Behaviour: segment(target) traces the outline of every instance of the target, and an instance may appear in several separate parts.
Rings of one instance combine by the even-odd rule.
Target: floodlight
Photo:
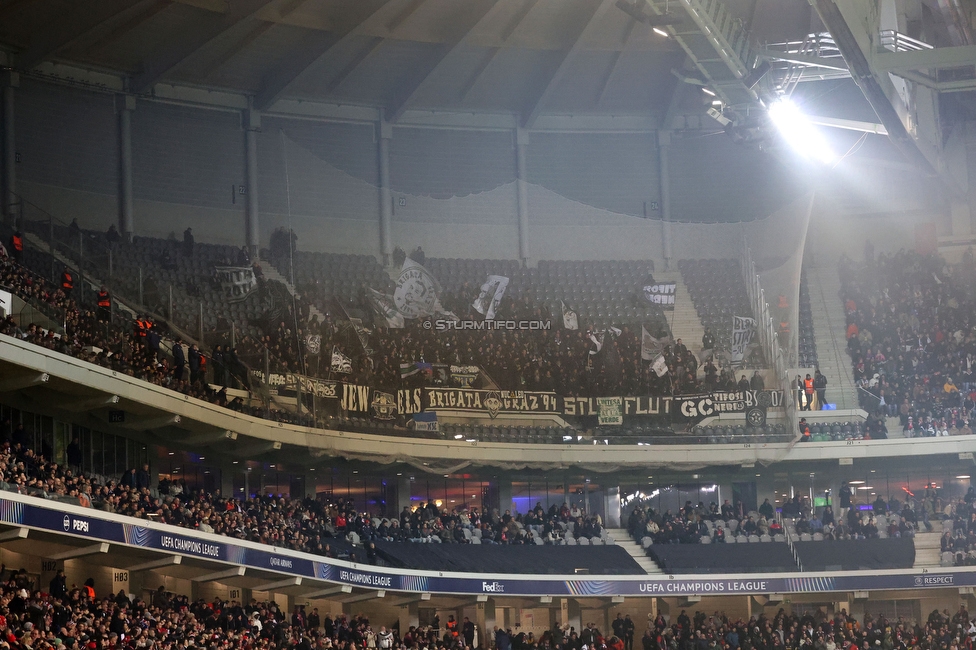
[[[770,118],[779,130],[786,141],[803,156],[815,159],[827,164],[836,163],[836,157],[825,140],[796,106],[789,99],[783,98],[776,101],[769,106],[768,111]]]
[[[653,32],[663,37],[667,37],[670,35],[666,31],[658,27],[653,27]]]

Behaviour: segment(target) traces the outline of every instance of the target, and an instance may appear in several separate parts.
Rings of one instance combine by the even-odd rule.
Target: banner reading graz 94
[[[426,388],[424,398],[424,410],[450,409],[483,411],[493,418],[500,412],[561,413],[560,399],[555,393],[543,392]]]

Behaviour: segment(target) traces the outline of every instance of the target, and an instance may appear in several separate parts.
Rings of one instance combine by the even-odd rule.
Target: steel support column
[[[8,72],[4,80],[2,93],[3,99],[2,117],[3,121],[3,181],[1,190],[2,196],[2,210],[8,221],[12,222],[17,216],[16,168],[15,107],[15,89],[19,84],[19,75],[14,72]]]
[[[245,111],[245,161],[247,185],[245,202],[246,208],[245,234],[246,244],[252,259],[257,259],[260,243],[258,169],[258,150],[257,137],[261,124],[261,114],[252,109]]]
[[[134,231],[133,198],[133,167],[131,117],[136,104],[135,96],[128,95],[120,95],[116,97],[118,103],[119,147],[119,229],[126,240],[131,242]]]
[[[390,264],[393,250],[392,235],[392,196],[390,186],[390,144],[393,134],[392,124],[383,119],[379,122],[378,155],[379,160],[380,244],[381,252],[385,266]]]
[[[517,128],[515,136],[516,160],[516,171],[518,222],[519,258],[525,265],[529,256],[529,244],[528,221],[529,214],[528,197],[526,151],[529,139],[528,133],[525,129]]]

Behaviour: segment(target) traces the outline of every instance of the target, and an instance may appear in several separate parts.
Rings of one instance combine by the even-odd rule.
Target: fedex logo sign
[[[493,582],[482,582],[482,588],[483,592],[490,593],[505,593],[504,584],[495,581]]]

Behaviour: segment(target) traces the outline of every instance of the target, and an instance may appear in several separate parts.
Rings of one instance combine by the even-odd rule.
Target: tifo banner
[[[743,361],[746,351],[751,343],[755,333],[755,328],[756,322],[753,318],[733,316],[733,334],[731,350],[731,360],[734,365],[741,365]]]
[[[555,393],[543,392],[456,389],[426,388],[423,405],[424,410],[448,409],[483,412],[493,419],[500,413],[560,413],[560,399]]]
[[[338,398],[338,382],[333,380],[327,380],[290,373],[272,373],[266,377],[266,382],[271,393],[277,395],[291,397],[301,388],[302,393],[328,399]],[[252,375],[260,379],[265,379],[264,375],[260,370],[252,370]]]
[[[246,267],[216,266],[215,271],[215,277],[225,298],[232,302],[244,301],[257,287],[257,282],[252,267]]]
[[[472,306],[477,312],[485,316],[487,320],[494,320],[497,308],[505,292],[510,281],[508,277],[496,275],[488,275],[486,282],[482,286],[478,296],[475,300]]]
[[[381,420],[391,420],[401,415],[413,415],[424,411],[423,404],[424,390],[420,388],[402,389],[392,393],[376,390],[367,386],[352,384],[343,384],[340,393],[340,408],[346,412],[367,414]]]
[[[706,394],[679,396],[674,397],[675,404],[674,409],[676,414],[682,417],[690,419],[698,419],[724,413],[744,413],[753,408],[779,408],[785,406],[785,398],[783,390],[758,391],[741,391],[717,392]]]
[[[665,309],[673,309],[675,303],[676,283],[662,283],[658,284],[646,285],[643,288],[644,296],[650,303],[658,305]]]
[[[398,416],[449,410],[469,411],[495,417],[499,413],[550,413],[578,417],[599,416],[600,424],[619,425],[624,417],[674,415],[686,420],[695,420],[723,413],[746,413],[755,408],[767,409],[785,407],[785,393],[781,390],[720,391],[690,395],[656,396],[562,397],[550,392],[510,391],[438,387],[401,389],[394,392],[386,392],[365,386],[315,378],[289,373],[271,373],[265,380],[272,394],[291,397],[300,389],[303,394],[329,399],[341,399],[341,409],[355,413],[369,414],[378,419],[392,419]],[[448,367],[453,378],[459,370],[477,372],[478,366],[446,366],[417,363],[402,365],[418,372],[417,365],[434,369],[435,375],[447,379]],[[264,379],[264,374],[256,370],[251,372],[256,378]]]
[[[611,397],[609,398],[597,398],[597,402],[599,409],[598,421],[599,425],[622,425],[623,421],[622,408],[623,400],[619,397]]]

